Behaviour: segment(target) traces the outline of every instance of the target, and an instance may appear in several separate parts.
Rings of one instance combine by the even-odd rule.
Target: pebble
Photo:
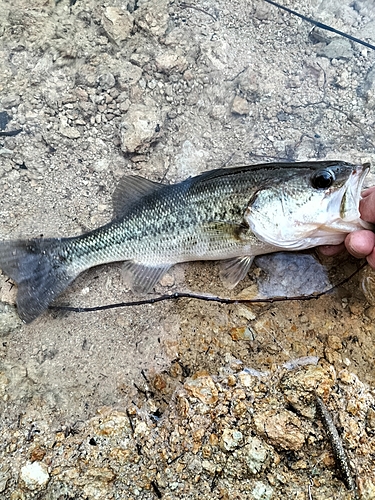
[[[125,9],[118,7],[110,6],[105,8],[102,17],[102,24],[105,32],[108,37],[113,43],[118,44],[124,41],[130,36],[134,21],[133,16]]]
[[[168,74],[174,71],[181,73],[184,72],[187,67],[187,60],[182,54],[175,51],[171,51],[169,52],[165,52],[156,57],[156,66],[158,71]]]
[[[243,440],[243,434],[239,431],[235,429],[225,429],[223,432],[221,441],[221,445],[225,450],[229,451],[233,450],[241,445]]]
[[[250,109],[249,106],[248,102],[244,99],[238,96],[236,96],[233,101],[231,107],[231,112],[234,114],[242,115],[246,115],[248,114]]]
[[[271,458],[273,454],[273,449],[258,438],[256,437],[249,437],[247,440],[248,442],[243,448],[244,455],[246,464],[250,473],[255,475],[262,471],[269,465]]]
[[[324,47],[319,51],[318,50],[318,55],[331,59],[351,59],[353,56],[353,50],[350,41],[344,38],[340,37],[335,37],[329,44]]]
[[[286,410],[282,410],[276,411],[270,410],[262,413],[254,415],[254,423],[258,433],[263,436],[274,446],[279,449],[290,450],[298,450],[302,448],[305,442],[305,437],[301,430],[302,424],[300,419],[290,411]]]
[[[114,87],[116,83],[115,76],[111,73],[107,72],[99,75],[97,79],[98,83],[102,89],[107,90],[108,90]]]
[[[342,343],[340,338],[335,335],[328,335],[327,340],[327,346],[334,350],[338,350],[342,349]]]
[[[155,106],[139,104],[132,104],[129,108],[121,125],[121,149],[126,153],[143,152],[147,150],[152,142],[156,140],[156,138],[160,136],[160,131],[163,125],[164,118],[160,109]]]
[[[185,382],[184,387],[188,392],[188,393],[197,398],[204,403],[209,404],[213,404],[217,401],[218,397],[218,391],[212,378],[208,375],[201,375],[198,373],[193,378],[189,379]]]
[[[22,323],[17,313],[16,307],[11,305],[0,302],[0,338],[8,335],[21,327]]]
[[[254,333],[250,327],[244,326],[242,327],[234,327],[230,329],[230,334],[232,338],[233,341],[245,340],[250,341],[255,339],[255,337]]]
[[[20,96],[16,94],[9,94],[2,97],[1,102],[2,106],[4,109],[8,109],[19,105],[20,101]]]
[[[49,480],[48,468],[44,463],[40,462],[32,462],[34,463],[29,463],[22,467],[21,470],[20,478],[24,483],[27,489],[32,490],[39,490],[45,487]]]
[[[174,275],[170,273],[165,273],[167,274],[163,275],[159,282],[163,287],[170,287],[174,285],[175,283],[175,279]]]
[[[253,499],[256,500],[269,500],[274,497],[273,496],[273,488],[270,486],[260,481],[257,481],[255,487],[252,489],[251,494]]]
[[[118,79],[118,83],[120,90],[127,90],[129,86],[135,85],[142,77],[142,69],[138,66],[127,61],[122,64],[119,70]]]
[[[110,160],[106,158],[102,158],[97,160],[92,164],[92,167],[95,172],[104,172],[104,171],[108,170],[109,167],[111,162],[110,161]]]
[[[169,16],[168,12],[169,0],[150,0],[146,2],[142,2],[134,13],[134,18],[137,25],[152,36],[161,36],[165,34],[168,26]]]
[[[81,137],[81,135],[78,129],[69,125],[68,124],[67,118],[65,116],[61,116],[60,119],[60,128],[59,130],[62,135],[68,138],[73,139],[77,139]]]
[[[240,305],[239,304],[236,308],[236,311],[238,315],[243,317],[250,321],[256,319],[256,314],[251,310],[250,306]]]

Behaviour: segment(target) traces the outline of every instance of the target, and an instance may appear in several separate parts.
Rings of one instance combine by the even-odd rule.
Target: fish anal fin
[[[220,262],[220,277],[223,283],[227,288],[231,289],[235,287],[241,280],[245,278],[250,268],[254,258],[253,256],[243,256],[224,260]]]
[[[123,275],[126,281],[130,281],[130,284],[133,290],[140,293],[144,293],[149,292],[167,271],[171,266],[171,264],[150,265],[137,263],[130,261],[126,261],[123,265]]]
[[[145,196],[155,193],[166,186],[165,184],[154,182],[137,175],[132,175],[130,176],[126,176],[121,179],[113,194],[112,199],[115,219],[119,219],[125,215],[129,208]]]

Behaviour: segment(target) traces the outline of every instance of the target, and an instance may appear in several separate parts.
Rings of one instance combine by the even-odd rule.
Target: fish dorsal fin
[[[123,177],[120,181],[114,192],[113,197],[114,218],[119,219],[125,215],[129,208],[145,196],[155,193],[166,186],[165,184],[154,182],[140,176],[134,175]]]

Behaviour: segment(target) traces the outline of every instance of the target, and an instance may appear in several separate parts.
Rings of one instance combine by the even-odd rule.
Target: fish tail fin
[[[24,240],[4,241],[0,242],[0,269],[18,285],[17,308],[20,318],[27,323],[32,321],[48,308],[49,304],[71,283],[76,276],[69,273],[67,263],[61,252],[58,251],[61,246],[61,239],[34,239],[30,240]]]

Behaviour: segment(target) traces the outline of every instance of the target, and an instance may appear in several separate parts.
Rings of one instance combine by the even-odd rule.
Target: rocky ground
[[[314,499],[375,499],[375,414],[374,275],[367,270],[333,294],[313,301],[231,306],[186,300],[103,312],[73,314],[47,313],[30,325],[21,325],[14,308],[16,290],[6,278],[0,275],[0,429],[0,499],[49,499]],[[375,51],[321,29],[259,0],[173,2],[169,0],[1,1],[0,6],[0,193],[0,238],[75,235],[111,220],[111,194],[122,176],[135,173],[156,181],[175,182],[212,168],[272,161],[339,159],[354,162],[375,161]],[[308,0],[284,0],[284,5],[375,45],[375,18],[371,0]],[[122,301],[134,297],[124,284],[120,264],[93,269],[78,278],[58,303],[89,306]],[[175,266],[157,286],[156,293],[191,290],[228,296],[212,263]],[[348,456],[358,493],[348,491],[338,469],[325,430],[315,410],[315,394],[320,396],[332,415]],[[356,262],[330,262],[338,276],[356,268]],[[232,292],[236,296],[252,288],[256,270]],[[296,271],[289,279],[291,284],[303,279]]]

